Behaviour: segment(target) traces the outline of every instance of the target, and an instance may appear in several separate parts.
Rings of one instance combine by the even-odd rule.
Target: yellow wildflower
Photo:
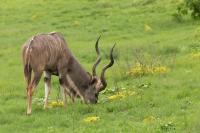
[[[131,96],[136,94],[136,92],[134,91],[122,91],[120,92],[119,92],[114,95],[108,97],[108,99],[112,101],[113,100],[122,99],[128,96]]]
[[[154,67],[153,70],[154,73],[165,73],[169,71],[170,70],[166,67],[162,66],[158,67]]]
[[[152,29],[148,24],[144,24],[144,31],[147,32],[151,32],[152,30]]]
[[[39,16],[37,14],[33,14],[35,15],[32,15],[31,19],[34,20],[38,19]]]
[[[73,24],[73,26],[77,27],[80,26],[80,22],[78,21],[74,21]]]
[[[64,106],[64,102],[60,101],[51,101],[53,102],[49,102],[48,105],[51,107],[63,107]]]
[[[129,91],[127,92],[129,96],[132,96],[136,94],[136,92],[134,91]]]
[[[149,116],[147,117],[142,121],[147,124],[148,124],[152,123],[157,119],[153,116]]]
[[[109,100],[113,100],[120,99],[125,97],[125,95],[120,94],[116,94],[108,97]]]
[[[91,117],[84,118],[83,121],[87,123],[95,122],[101,119],[100,118],[100,117],[95,116],[91,116]]]
[[[147,74],[161,73],[165,73],[169,71],[169,68],[168,68],[164,66],[150,66],[152,67],[148,66],[141,65],[137,63],[136,62],[136,66],[130,69],[128,73],[129,75],[133,75],[137,76]]]
[[[196,52],[198,53],[192,53],[191,56],[193,58],[200,58],[200,52]]]

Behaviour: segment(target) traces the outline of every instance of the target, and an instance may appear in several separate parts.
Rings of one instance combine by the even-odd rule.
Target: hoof
[[[31,112],[27,112],[26,115],[29,116],[31,115]]]
[[[31,109],[27,109],[26,115],[31,115],[32,111]]]

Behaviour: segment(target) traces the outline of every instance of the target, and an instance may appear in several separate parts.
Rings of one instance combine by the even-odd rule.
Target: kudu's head
[[[105,77],[105,73],[107,69],[111,67],[114,63],[113,52],[113,50],[115,46],[115,43],[113,46],[110,51],[110,60],[109,64],[105,65],[102,70],[100,77],[97,76],[96,72],[96,68],[99,63],[100,63],[101,59],[100,51],[98,46],[100,37],[99,37],[96,42],[95,48],[96,50],[97,55],[98,55],[96,60],[93,66],[92,70],[92,74],[88,73],[88,74],[90,78],[89,86],[87,90],[85,92],[85,102],[88,103],[97,103],[98,99],[98,97],[99,93],[105,89],[107,85],[107,83]]]

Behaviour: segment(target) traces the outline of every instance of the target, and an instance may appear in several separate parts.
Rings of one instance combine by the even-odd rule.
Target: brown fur
[[[97,78],[95,74],[92,76],[85,71],[75,58],[69,49],[67,44],[65,40],[59,33],[54,32],[47,34],[40,34],[33,37],[26,42],[22,47],[22,54],[24,70],[24,74],[27,84],[27,114],[31,114],[32,104],[32,96],[35,89],[40,80],[42,73],[45,71],[51,74],[59,76],[59,81],[61,86],[64,90],[65,94],[68,93],[73,100],[73,97],[78,95],[84,102],[89,103],[96,103],[98,98],[99,90],[105,89],[105,87],[101,80],[105,80],[104,77],[101,79]],[[96,67],[100,61],[100,60],[95,63],[93,72],[95,72]],[[50,83],[50,79],[46,78],[45,82]],[[32,81],[31,77],[32,71],[34,74]],[[98,40],[96,44],[96,49],[98,49]],[[114,64],[114,59],[113,62],[110,67]],[[104,70],[103,74],[106,71]],[[111,54],[112,57],[112,51]]]

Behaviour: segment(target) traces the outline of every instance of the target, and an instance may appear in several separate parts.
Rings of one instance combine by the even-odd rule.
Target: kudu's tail
[[[25,63],[24,70],[24,76],[26,80],[27,84],[28,86],[31,80],[32,69],[30,65],[26,64]]]
[[[28,87],[29,83],[30,85],[31,80],[32,68],[30,64],[30,52],[31,54],[30,46],[32,42],[32,40],[27,44],[25,44],[22,48],[22,56],[23,62],[24,72],[24,76]]]

